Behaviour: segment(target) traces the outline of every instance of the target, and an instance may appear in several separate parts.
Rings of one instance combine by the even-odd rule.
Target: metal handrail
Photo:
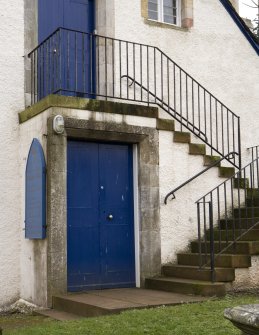
[[[202,85],[157,47],[139,43],[63,28],[59,28],[28,54],[31,64],[31,104],[36,103],[48,94],[61,94],[91,98],[102,97],[106,99],[119,99],[149,104],[154,102],[178,121],[180,125],[180,131],[184,127],[200,138],[211,150],[211,155],[216,152],[222,157],[232,152],[238,152],[238,160],[235,154],[233,160],[228,161],[236,168],[241,168],[241,151],[240,118],[228,108]],[[122,87],[121,80],[124,76],[133,79],[135,84],[132,90]]]
[[[157,105],[165,111],[168,112],[168,110],[172,110],[174,114],[168,113],[172,116],[177,120],[176,115],[184,121],[188,123],[188,120],[177,112],[170,106],[165,102],[154,94],[153,92],[149,90],[135,79],[127,75],[123,75],[121,78],[121,79],[126,78],[131,80],[133,82],[128,86],[130,87],[135,83],[142,89],[153,97],[155,100],[153,103]],[[184,123],[183,126],[190,130],[197,136],[203,135],[205,140],[205,144],[208,139],[204,132],[203,132],[198,128],[192,125],[191,129],[189,129]],[[194,132],[194,128],[197,132],[197,133]],[[161,103],[157,103],[158,100]]]
[[[239,154],[235,152],[231,152],[220,159],[216,161],[212,164],[192,177],[190,178],[179,186],[177,187],[173,190],[167,194],[164,200],[164,203],[167,204],[167,201],[170,196],[172,196],[172,199],[170,200],[174,200],[175,199],[175,195],[174,195],[176,191],[177,191],[195,179],[200,176],[207,171],[216,166],[222,161],[228,157],[231,156],[237,155]]]

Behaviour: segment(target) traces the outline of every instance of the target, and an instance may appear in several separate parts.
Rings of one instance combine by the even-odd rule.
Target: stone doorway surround
[[[158,130],[155,128],[129,125],[125,123],[103,122],[99,122],[91,119],[89,120],[65,117],[65,131],[63,135],[57,135],[53,130],[53,116],[48,118],[47,149],[47,228],[47,238],[48,242],[47,255],[47,286],[48,304],[51,308],[53,295],[67,294],[67,211],[66,202],[67,196],[66,192],[67,188],[67,139],[70,138],[91,141],[97,141],[120,142],[136,144],[138,148],[137,169],[138,167],[138,190],[139,242],[140,280],[142,288],[144,283],[145,278],[154,276],[160,273],[161,269],[161,250],[159,204],[159,147]]]

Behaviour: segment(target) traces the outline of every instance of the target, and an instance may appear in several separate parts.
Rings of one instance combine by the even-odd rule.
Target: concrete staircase
[[[206,296],[224,296],[226,292],[226,283],[232,283],[235,279],[235,269],[240,268],[249,268],[251,265],[251,256],[255,255],[259,255],[259,225],[254,227],[246,233],[246,229],[259,222],[259,203],[258,190],[248,190],[246,201],[246,205],[240,209],[241,219],[238,218],[239,209],[235,208],[230,219],[224,220],[220,220],[214,230],[215,248],[215,254],[219,249],[220,237],[224,240],[227,234],[229,241],[233,240],[233,234],[232,227],[238,224],[239,232],[244,232],[245,234],[241,239],[227,249],[224,253],[217,256],[215,262],[216,267],[215,272],[215,281],[211,282],[211,273],[209,265],[209,254],[205,262],[205,250],[209,251],[209,232],[207,232],[206,241],[201,244],[203,263],[208,263],[208,267],[199,269],[199,243],[195,240],[190,243],[189,251],[177,254],[177,264],[168,264],[163,266],[160,277],[146,279],[146,287],[150,289],[157,289],[172,292],[176,292],[188,294],[196,294]],[[257,198],[250,197],[257,192]]]
[[[204,166],[208,166],[214,163],[221,158],[220,156],[206,155],[206,145],[204,144],[193,143],[190,132],[175,131],[175,121],[168,119],[162,119],[158,118],[157,121],[157,130],[172,131],[173,133],[173,141],[176,143],[186,143],[189,147],[189,155],[199,155],[203,156]],[[222,178],[228,178],[232,176],[235,172],[235,167],[224,167],[219,164],[218,169],[219,173],[218,176]]]

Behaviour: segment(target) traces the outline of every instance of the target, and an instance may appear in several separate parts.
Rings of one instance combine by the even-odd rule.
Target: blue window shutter
[[[33,139],[29,152],[27,162],[25,176],[25,238],[30,239],[44,239],[46,236],[46,166],[43,149],[40,143],[37,139]]]

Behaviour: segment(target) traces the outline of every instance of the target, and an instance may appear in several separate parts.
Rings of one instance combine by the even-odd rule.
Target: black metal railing
[[[185,128],[200,138],[210,149],[211,156],[215,153],[224,156],[235,151],[239,155],[227,160],[236,167],[240,169],[241,163],[240,136],[240,118],[227,107],[157,47],[147,45],[78,31],[59,28],[28,55],[31,61],[31,104],[35,103],[48,94],[61,94],[91,98],[102,97],[106,99],[122,99],[137,102],[158,105],[179,122],[179,131]]]
[[[255,146],[253,146],[246,149],[249,151],[249,152],[251,156],[252,161],[257,158],[259,157],[259,145]]]
[[[255,158],[252,162],[241,169],[232,177],[228,179],[202,197],[196,202],[197,206],[198,227],[199,261],[199,265],[201,269],[210,265],[212,276],[212,280],[214,280],[215,268],[219,256],[225,253],[231,253],[235,254],[237,246],[237,241],[241,240],[251,230],[259,223],[259,173],[258,162],[259,158]]]
[[[231,152],[233,153],[230,153],[221,158],[222,159],[217,160],[206,168],[201,171],[193,176],[177,187],[171,191],[167,194],[164,200],[164,202],[166,205],[169,198],[170,196],[172,201],[174,198],[175,200],[175,193],[182,188],[192,181],[200,176],[212,168],[219,165],[223,160],[230,158],[231,158],[231,160],[234,155],[239,155],[235,152]],[[231,156],[233,156],[232,157],[228,157]]]

